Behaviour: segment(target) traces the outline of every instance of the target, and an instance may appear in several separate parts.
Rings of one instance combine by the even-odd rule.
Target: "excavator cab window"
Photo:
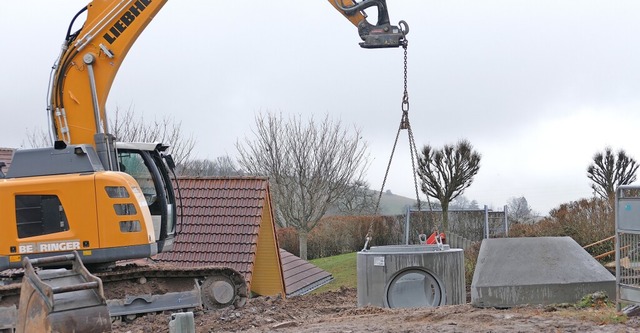
[[[69,227],[66,215],[58,197],[54,195],[16,195],[15,199],[16,217],[18,233],[18,238],[23,238],[42,235],[55,233],[69,230]]]
[[[120,170],[129,174],[136,180],[142,191],[149,207],[151,208],[157,200],[157,192],[155,187],[152,173],[146,165],[144,160],[141,154],[126,152],[119,154]]]
[[[159,247],[164,246],[164,241],[174,238],[175,232],[176,210],[176,201],[167,168],[160,152],[156,150],[154,151],[131,149],[118,149],[118,156],[120,171],[125,172],[132,176],[138,183],[146,199],[153,221],[156,237]]]

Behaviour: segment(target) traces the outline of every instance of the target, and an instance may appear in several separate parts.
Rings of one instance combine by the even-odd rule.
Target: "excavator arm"
[[[386,0],[365,0],[357,3],[353,0],[328,0],[331,4],[349,20],[354,25],[358,28],[359,35],[363,41],[360,46],[364,48],[384,48],[404,46],[406,45],[405,35],[409,33],[409,28],[406,22],[400,21],[399,26],[391,26],[387,9]],[[367,16],[364,11],[373,6],[377,7],[377,21],[375,25],[367,21]]]
[[[166,0],[94,0],[79,12],[76,17],[86,10],[88,16],[83,27],[75,33],[71,34],[70,27],[62,47],[62,52],[54,67],[50,90],[50,102],[49,109],[56,141],[63,141],[67,144],[90,144],[95,146],[95,134],[109,134],[105,105],[108,94],[117,72],[128,51],[140,34],[166,2]]]
[[[82,28],[75,33],[71,33],[72,22],[62,47],[62,51],[55,65],[51,81],[49,109],[56,141],[63,141],[67,144],[91,144],[100,151],[99,142],[108,142],[109,133],[105,103],[112,84],[119,68],[127,53],[139,35],[168,0],[93,0],[74,17],[74,21],[82,12],[87,11],[87,18]],[[404,36],[408,33],[408,26],[402,20],[399,27],[390,24],[385,0],[367,0],[357,3],[352,0],[327,0],[357,28],[363,41],[360,45],[365,48],[398,47],[405,42]],[[364,10],[376,6],[379,15],[376,24],[368,23]],[[105,169],[114,169],[113,166],[105,165]]]

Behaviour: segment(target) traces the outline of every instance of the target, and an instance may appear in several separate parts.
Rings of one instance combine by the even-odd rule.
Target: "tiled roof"
[[[184,216],[173,250],[158,255],[153,259],[181,267],[189,267],[210,265],[231,267],[243,274],[251,286],[253,278],[258,279],[271,278],[256,273],[256,260],[267,261],[267,265],[271,265],[273,259],[267,258],[258,259],[256,254],[260,253],[257,248],[260,223],[265,223],[265,209],[269,210],[268,182],[267,178],[236,177],[232,178],[180,178],[178,181],[183,199],[183,210],[177,212]],[[304,260],[280,248],[279,252],[286,296],[292,296],[305,294],[329,282],[333,279],[329,273]],[[262,244],[267,244],[266,238]]]
[[[178,180],[182,197],[183,211],[178,210],[178,214],[183,216],[173,250],[156,255],[156,260],[181,267],[189,267],[210,265],[231,267],[244,275],[247,281],[251,282],[257,247],[258,233],[267,194],[268,182],[265,178],[182,178]]]
[[[11,163],[13,156],[14,149],[8,148],[0,148],[0,162],[6,162],[6,167],[2,170],[6,173]]]
[[[285,280],[285,284],[287,296],[294,296],[303,295],[333,280],[333,278],[331,274],[304,260],[280,248],[280,254],[283,268],[283,272]]]

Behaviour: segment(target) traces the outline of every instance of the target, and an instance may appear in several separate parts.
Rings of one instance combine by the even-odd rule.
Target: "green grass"
[[[338,290],[342,287],[355,288],[357,287],[357,272],[356,270],[357,254],[358,253],[354,252],[330,257],[316,259],[309,261],[313,264],[333,275],[334,280],[328,284],[317,289],[312,293],[319,293],[329,291]]]

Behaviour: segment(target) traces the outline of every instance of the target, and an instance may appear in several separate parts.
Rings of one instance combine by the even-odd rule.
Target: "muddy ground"
[[[640,319],[636,317],[627,318],[616,313],[614,307],[592,307],[584,309],[578,309],[572,306],[522,307],[504,310],[475,308],[468,304],[431,308],[409,309],[387,309],[372,307],[357,307],[356,290],[343,288],[339,291],[282,299],[278,297],[259,297],[251,299],[242,309],[225,309],[213,311],[200,310],[194,311],[196,332],[338,332],[342,333],[359,332],[558,332],[640,332]],[[147,333],[169,332],[170,313],[143,316],[129,322],[115,322],[113,326],[114,332]]]

